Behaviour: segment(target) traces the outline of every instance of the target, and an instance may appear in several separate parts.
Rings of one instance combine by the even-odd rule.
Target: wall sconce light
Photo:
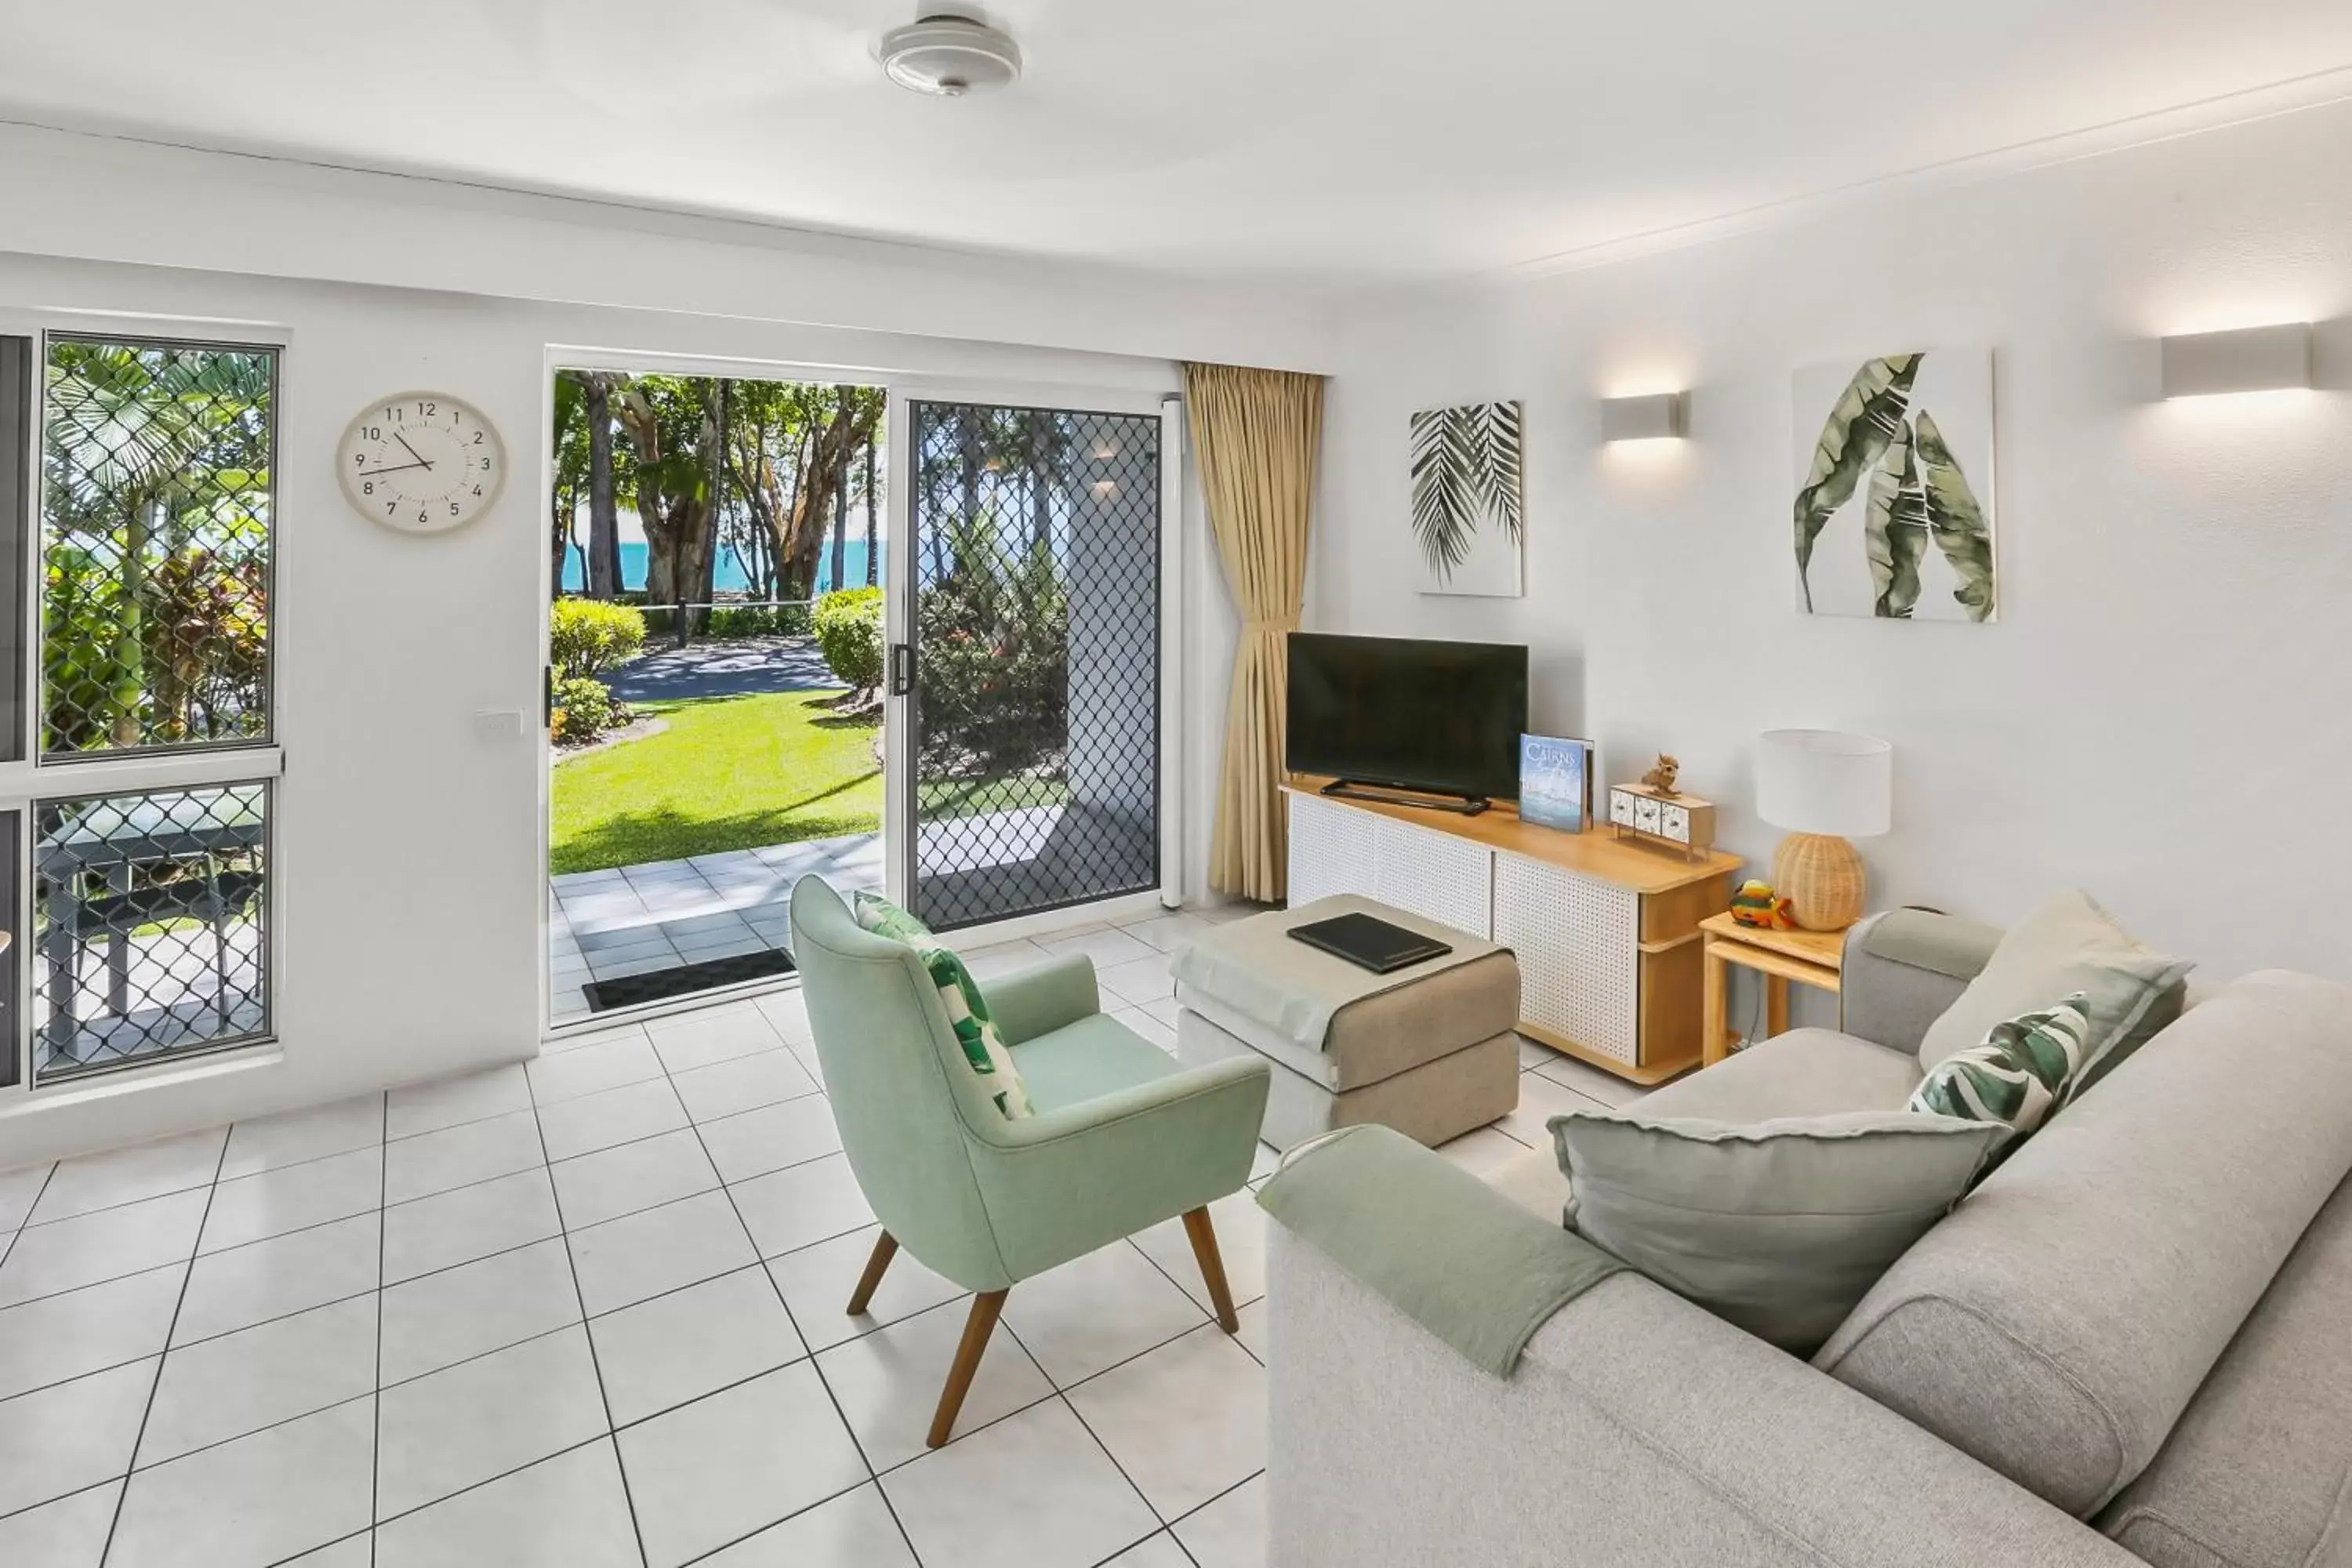
[[[1687,434],[1687,393],[1675,393],[1604,399],[1602,403],[1602,437],[1604,443],[1680,438]]]
[[[2307,323],[2291,323],[2241,330],[2168,337],[2161,340],[2161,394],[2167,399],[2286,389],[2307,389],[2312,386],[2311,329]]]

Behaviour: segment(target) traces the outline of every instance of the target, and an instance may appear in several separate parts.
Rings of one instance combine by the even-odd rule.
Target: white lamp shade
[[[1786,831],[1853,837],[1885,834],[1891,827],[1892,747],[1887,742],[1870,737],[1822,730],[1786,730],[1765,732],[1760,738],[1758,774],[1757,810],[1765,821]]]

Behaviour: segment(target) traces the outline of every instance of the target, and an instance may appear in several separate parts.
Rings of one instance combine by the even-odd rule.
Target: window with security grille
[[[41,801],[33,808],[31,977],[34,1078],[37,1084],[257,1038],[269,1032],[268,961],[270,787],[257,782]]]
[[[269,600],[273,536],[277,359],[275,348],[51,334],[46,340],[41,392],[39,500],[39,753],[43,760],[264,742],[270,739]]]
[[[1160,419],[1144,416],[917,401],[912,405],[914,631],[914,910],[941,930],[1150,889],[1159,885]]]

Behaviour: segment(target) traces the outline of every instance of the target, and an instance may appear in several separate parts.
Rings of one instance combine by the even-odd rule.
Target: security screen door
[[[1160,886],[1161,425],[1157,415],[917,400],[908,405],[909,566],[889,675],[893,695],[906,699],[910,858],[906,889],[912,911],[936,930],[952,929],[1150,889]]]

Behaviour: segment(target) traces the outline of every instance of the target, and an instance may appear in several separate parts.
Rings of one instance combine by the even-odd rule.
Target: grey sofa
[[[1774,1349],[1632,1272],[1610,1277],[1550,1316],[1507,1380],[1477,1370],[1299,1236],[1271,1227],[1272,1568],[1691,1564],[2158,1564],[2165,1568],[2347,1568],[2352,1559],[2352,990],[2306,976],[2268,971],[2215,990],[2044,1127],[1895,1264],[1810,1363]],[[1893,943],[1858,927],[1846,955],[1843,1031],[1791,1031],[1658,1091],[1650,1108],[1665,1113],[1748,1118],[1900,1106],[1917,1079],[1916,1040],[1990,952],[1997,932],[1950,921]],[[1566,1185],[1542,1152],[1450,1201],[1529,1206],[1556,1221]]]

